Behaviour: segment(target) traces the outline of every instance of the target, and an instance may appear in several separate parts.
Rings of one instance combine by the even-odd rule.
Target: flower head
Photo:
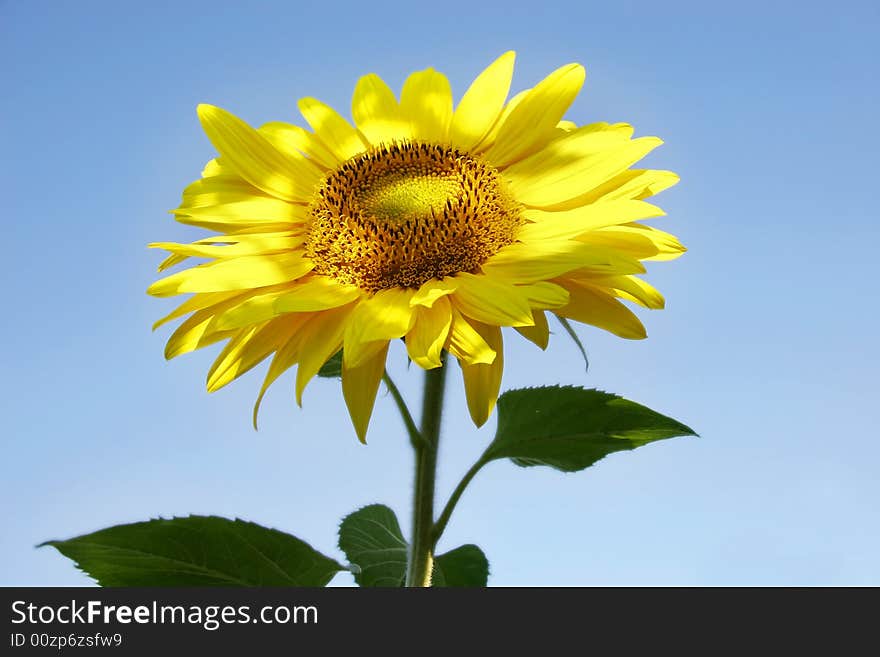
[[[254,421],[265,390],[285,371],[296,365],[296,399],[300,404],[304,388],[326,361],[343,348],[342,389],[356,432],[364,441],[390,341],[403,337],[411,361],[427,369],[441,366],[441,353],[448,350],[461,364],[469,412],[477,426],[488,420],[498,395],[503,367],[502,327],[512,327],[543,350],[550,339],[546,311],[635,339],[646,337],[642,323],[619,299],[654,308],[663,307],[663,296],[636,275],[645,271],[641,261],[673,259],[685,251],[674,236],[637,221],[665,214],[645,199],[678,182],[672,172],[629,168],[662,142],[656,137],[634,138],[631,125],[596,123],[580,127],[562,118],[583,84],[585,71],[578,63],[562,66],[532,88],[508,99],[515,54],[508,51],[481,73],[454,108],[448,79],[431,68],[409,75],[398,98],[377,75],[360,78],[352,99],[353,124],[313,97],[300,100],[299,109],[311,130],[277,121],[255,129],[219,107],[199,105],[199,119],[219,155],[184,192],[176,220],[219,233],[191,244],[154,243],[171,254],[160,266],[160,272],[193,256],[209,261],[170,275],[149,286],[149,294],[162,297],[185,293],[194,294],[157,325],[189,314],[166,344],[168,358],[224,340],[228,341],[208,373],[208,391],[217,390],[273,355],[254,413]]]

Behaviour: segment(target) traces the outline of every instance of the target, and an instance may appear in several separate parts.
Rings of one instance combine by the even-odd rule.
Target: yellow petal
[[[296,363],[304,346],[301,336],[302,329],[306,323],[313,316],[308,314],[292,315],[288,319],[290,326],[290,337],[277,351],[270,365],[258,396],[255,402],[252,418],[254,428],[257,429],[258,414],[261,403],[268,389],[279,377]]]
[[[446,349],[463,363],[472,364],[490,364],[494,362],[497,356],[496,352],[486,341],[480,333],[476,331],[469,321],[453,307],[452,312],[452,321]]]
[[[168,339],[165,349],[165,359],[170,359],[214,343],[218,341],[234,335],[236,331],[216,331],[211,325],[215,315],[240,302],[247,297],[247,293],[236,295],[195,312],[181,324]]]
[[[557,315],[595,326],[608,331],[620,337],[630,339],[642,339],[646,337],[646,331],[640,320],[627,308],[620,302],[607,293],[598,289],[589,288],[579,284],[567,286],[570,296],[569,304],[554,311]]]
[[[261,289],[245,298],[239,303],[230,307],[222,312],[216,314],[212,325],[212,329],[223,330],[230,330],[237,329],[269,320],[278,315],[274,309],[274,301],[289,290],[288,286],[280,285]]]
[[[530,89],[525,89],[512,97],[504,107],[494,124],[489,131],[470,151],[474,153],[481,153],[487,150],[493,146],[497,138],[499,131],[515,108],[527,97],[532,90]]]
[[[231,337],[212,365],[208,372],[206,385],[208,392],[214,392],[235,378],[235,376],[228,377],[224,376],[243,349],[245,348],[254,336],[264,325],[259,325],[246,328],[239,331]]]
[[[373,73],[360,78],[356,86],[352,100],[352,115],[358,128],[372,145],[386,144],[411,138],[411,131],[408,121],[402,117],[399,105],[393,92],[381,78]]]
[[[411,306],[419,305],[430,308],[439,298],[451,294],[456,290],[460,283],[460,279],[452,277],[446,277],[441,280],[431,280],[423,284],[413,295],[410,301]]]
[[[358,298],[362,293],[356,286],[340,283],[331,278],[324,276],[315,276],[277,298],[274,303],[274,312],[279,313],[315,311],[338,307],[346,304]]]
[[[634,131],[633,126],[623,123],[610,124],[606,122],[596,122],[582,126],[578,126],[575,122],[569,121],[560,121],[557,125],[552,139],[548,140],[547,145],[551,144],[561,139],[569,137],[571,133],[576,131],[582,135],[588,132],[606,133],[601,137],[609,144],[624,142],[630,139]]]
[[[409,122],[413,138],[429,142],[442,143],[447,141],[453,106],[451,87],[446,76],[430,68],[425,70],[412,73],[404,83],[401,94],[400,109],[402,118]]]
[[[561,286],[550,282],[542,281],[527,285],[522,285],[515,287],[526,299],[530,306],[533,310],[538,309],[542,310],[556,308],[567,304],[569,297],[567,290]]]
[[[157,271],[160,273],[186,260],[189,257],[187,256],[175,254],[171,254],[164,259],[159,265]]]
[[[447,340],[452,321],[452,311],[450,303],[446,297],[440,297],[431,307],[415,306],[415,318],[413,326],[407,334],[405,340],[408,354],[411,360],[424,369],[430,369],[442,366],[440,358],[442,350]]]
[[[204,239],[188,244],[168,242],[150,243],[149,248],[160,248],[170,251],[171,255],[160,263],[157,271],[161,272],[192,257],[217,258],[227,258],[248,255],[280,253],[294,249],[303,242],[304,236],[295,234],[288,230],[275,232],[261,232],[253,234],[245,234],[240,232]]]
[[[173,311],[155,322],[152,327],[153,331],[166,323],[181,316],[215,305],[229,299],[240,296],[240,292],[236,291],[227,292],[196,294],[192,297],[181,304]]]
[[[565,211],[551,212],[529,208],[522,213],[533,222],[521,227],[517,236],[520,241],[525,242],[540,240],[564,240],[573,238],[591,230],[653,217],[664,216],[665,212],[657,206],[638,200],[619,200],[597,203]]]
[[[520,334],[543,350],[547,348],[549,341],[549,328],[545,312],[541,310],[533,310],[533,318],[536,325],[529,327],[515,327]]]
[[[320,140],[332,153],[341,162],[361,153],[368,147],[358,133],[346,120],[330,107],[313,98],[302,98],[298,104],[299,109]]]
[[[163,297],[188,292],[216,292],[249,289],[292,281],[309,272],[314,266],[313,262],[297,252],[272,255],[248,256],[208,263],[179,272],[155,282],[146,290],[153,296]]]
[[[606,132],[582,132],[578,130],[553,142],[541,151],[505,170],[504,175],[512,192],[519,202],[532,207],[552,207],[589,192],[624,171],[663,142],[657,137],[644,137],[629,141],[625,140],[610,145],[593,143],[597,141],[611,139]]]
[[[252,200],[254,197],[271,199],[279,203],[287,204],[264,192],[237,175],[222,174],[199,179],[189,184],[182,193],[182,202],[180,209],[219,205],[236,202]]]
[[[246,215],[232,216],[223,216],[222,211],[229,206],[219,206],[221,211],[212,215],[201,210],[210,211],[211,208],[199,208],[197,212],[190,213],[174,212],[176,221],[183,224],[197,227],[228,235],[239,235],[261,233],[302,231],[303,226],[299,219],[293,219],[285,221],[268,221]]]
[[[526,326],[532,323],[531,309],[524,295],[514,286],[506,282],[483,275],[474,275],[460,272],[456,277],[459,281],[459,285],[452,298],[454,304],[463,314],[482,322],[502,326]]]
[[[269,196],[237,176],[222,175],[201,179],[191,184],[184,190],[182,203],[178,209],[172,211],[179,222],[225,233],[246,232],[255,229],[265,232],[290,229],[308,220],[308,207],[302,204],[289,202]]]
[[[587,132],[598,132],[605,133],[609,136],[614,136],[620,141],[625,141],[631,139],[634,133],[634,127],[629,124],[620,122],[620,123],[609,124],[608,122],[596,122],[579,127],[570,122],[560,122],[571,124],[571,129],[565,131],[581,130]]]
[[[211,177],[219,175],[235,175],[235,169],[229,165],[223,163],[220,158],[214,158],[206,164],[201,173],[202,177]]]
[[[232,338],[215,361],[208,373],[207,388],[210,393],[218,390],[244,374],[264,360],[282,344],[287,341],[292,333],[291,322],[281,321],[276,320],[242,329]]]
[[[291,201],[309,201],[315,185],[319,180],[319,175],[315,168],[309,164],[303,156],[295,156],[291,153],[282,153],[263,136],[240,119],[222,109],[202,103],[197,110],[203,127],[210,140],[220,153],[224,161],[231,165],[241,177],[256,187],[278,198]]]
[[[224,233],[239,233],[243,229],[257,229],[261,232],[277,232],[301,229],[303,224],[308,220],[308,210],[303,206],[265,197],[255,197],[251,199],[217,205],[186,208],[182,207],[172,212],[178,222]]]
[[[289,251],[299,246],[303,241],[304,237],[293,235],[289,233],[265,233],[253,235],[223,236],[212,238],[207,238],[187,244],[168,242],[159,242],[147,244],[149,248],[158,248],[166,250],[172,253],[192,257],[217,258],[231,258],[249,255],[268,254]]]
[[[577,240],[598,248],[612,249],[623,255],[641,260],[658,261],[672,260],[681,256],[687,250],[675,236],[667,232],[643,224],[634,223],[610,227],[587,233],[579,237]],[[617,273],[639,273],[634,271],[628,272]]]
[[[463,376],[465,392],[468,408],[473,421],[477,427],[482,426],[487,420],[495,406],[500,388],[503,371],[503,348],[501,330],[496,326],[490,326],[474,323],[474,328],[479,332],[486,342],[497,354],[492,364],[470,364],[460,361]]]
[[[252,295],[241,303],[217,315],[215,319],[215,329],[233,329],[264,321],[283,314],[298,312],[317,312],[346,305],[362,294],[355,286],[340,284],[327,277],[315,276],[302,279],[291,286],[287,285],[277,288],[265,288],[265,293]]]
[[[662,309],[665,305],[665,299],[659,291],[647,282],[635,276],[615,276],[617,277],[597,278],[591,279],[586,282],[600,288],[607,287],[613,290],[620,297],[634,302],[651,309]]]
[[[550,279],[570,271],[585,268],[598,274],[609,275],[643,273],[645,268],[636,260],[616,254],[614,250],[590,244],[566,240],[549,240],[530,244],[515,243],[501,249],[482,265],[483,271],[489,276],[516,283],[529,283]]]
[[[342,383],[343,395],[353,424],[358,437],[362,443],[366,443],[366,435],[375,400],[378,387],[384,372],[388,347],[386,343],[382,349],[373,355],[358,367],[350,368],[343,361],[342,376]]]
[[[402,337],[412,328],[416,310],[410,305],[412,290],[392,288],[380,291],[371,297],[359,302],[348,323],[345,335],[344,358],[347,367],[356,368],[378,351],[380,346],[390,340]]]
[[[299,126],[283,122],[270,122],[261,126],[258,130],[263,135],[280,150],[284,152],[299,152],[307,156],[309,162],[322,169],[334,169],[339,163],[331,151],[312,133]]]
[[[678,183],[680,179],[678,175],[670,171],[637,169],[627,169],[591,190],[564,202],[550,206],[554,210],[565,210],[593,203],[626,199],[634,199],[641,200],[657,194]]]
[[[204,319],[200,318],[199,321],[188,319],[178,327],[166,343],[165,358],[169,360],[179,355],[197,350],[234,336],[235,331],[221,331],[211,332],[206,330],[210,323],[210,319]]]
[[[296,381],[296,396],[297,404],[302,406],[302,394],[309,381],[315,376],[323,365],[342,347],[346,321],[353,309],[352,305],[317,313],[306,325],[302,340],[306,348],[302,350],[298,363]]]
[[[535,86],[512,111],[500,127],[494,144],[485,154],[488,161],[496,167],[504,166],[529,155],[539,149],[553,137],[556,126],[581,89],[585,78],[585,70],[580,64],[569,64],[556,70]]]
[[[474,81],[461,99],[453,115],[450,130],[450,140],[454,146],[466,151],[470,150],[486,136],[499,117],[508,94],[514,70],[515,52],[510,51],[503,54],[481,73]]]

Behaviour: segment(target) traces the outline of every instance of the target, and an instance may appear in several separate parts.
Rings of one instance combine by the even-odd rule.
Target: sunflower
[[[222,108],[199,105],[200,122],[219,154],[184,191],[181,206],[172,212],[179,222],[213,231],[216,235],[187,244],[162,242],[149,245],[171,252],[158,269],[162,271],[194,256],[208,261],[157,280],[147,291],[155,296],[193,295],[155,325],[189,315],[167,341],[166,358],[226,340],[207,377],[207,390],[216,391],[273,355],[254,409],[254,424],[265,391],[283,372],[297,365],[295,395],[300,406],[305,385],[342,348],[342,390],[357,436],[364,441],[390,342],[402,337],[410,360],[424,369],[440,367],[447,352],[460,363],[470,416],[478,427],[489,418],[498,395],[504,362],[501,327],[511,327],[543,350],[549,342],[547,311],[635,340],[647,336],[642,324],[620,299],[651,308],[663,308],[663,296],[636,275],[645,271],[642,261],[673,259],[685,250],[674,236],[637,221],[665,214],[645,199],[678,182],[674,172],[629,168],[663,142],[654,136],[633,138],[633,128],[625,123],[577,125],[562,118],[584,84],[585,68],[575,63],[560,67],[534,86],[508,99],[515,54],[509,51],[482,71],[455,106],[447,77],[431,68],[410,74],[399,97],[374,73],[359,79],[352,98],[353,124],[315,98],[303,98],[297,105],[310,129],[275,121],[255,129]]]

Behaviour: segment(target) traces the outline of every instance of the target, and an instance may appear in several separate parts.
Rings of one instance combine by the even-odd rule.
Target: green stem
[[[416,467],[414,495],[411,551],[409,557],[406,579],[406,587],[430,587],[433,568],[433,531],[434,499],[438,445],[445,384],[446,365],[444,352],[440,367],[426,370],[420,435],[422,440],[414,446]]]
[[[484,455],[470,468],[456,487],[442,511],[432,530],[432,545],[435,545],[442,535],[448,523],[454,509],[464,491],[474,477],[487,462]]]
[[[383,374],[383,381],[391,394],[399,410],[409,436],[411,444],[415,448],[424,441],[401,394],[386,370]]]

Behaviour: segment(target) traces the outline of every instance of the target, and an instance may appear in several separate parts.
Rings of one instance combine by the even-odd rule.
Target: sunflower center
[[[499,173],[492,166],[450,147],[421,143],[404,142],[374,149],[345,162],[325,179],[310,208],[312,221],[305,245],[306,254],[315,262],[315,271],[372,292],[394,287],[416,288],[428,281],[461,272],[476,273],[484,262],[501,248],[513,242],[522,220],[519,208],[512,200]]]

